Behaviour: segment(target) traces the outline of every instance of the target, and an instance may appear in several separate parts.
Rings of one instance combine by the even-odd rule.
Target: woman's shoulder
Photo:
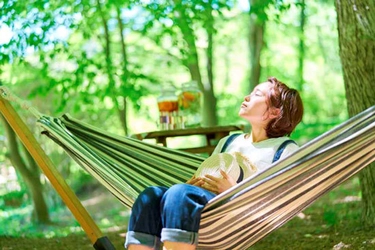
[[[284,143],[291,144],[297,145],[296,144],[291,138],[290,138],[286,136],[282,136],[284,137],[270,138],[261,142],[257,143],[264,147],[277,147]]]
[[[228,135],[222,138],[220,141],[224,143],[230,143],[237,139],[242,139],[246,138],[243,136],[247,133],[234,133],[229,135]]]
[[[245,133],[235,133],[226,136],[222,138],[221,138],[216,147],[213,153],[213,154],[218,153],[225,151],[228,147],[230,145],[236,140],[236,142],[239,140],[244,139],[244,137]]]
[[[299,149],[299,145],[293,140],[288,137],[286,137],[286,139],[282,142],[281,143],[279,147],[283,147],[281,157],[279,158],[284,158],[289,155],[290,155]]]

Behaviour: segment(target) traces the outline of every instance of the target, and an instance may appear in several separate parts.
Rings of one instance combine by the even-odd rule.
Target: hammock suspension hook
[[[0,96],[6,100],[14,102],[20,105],[22,109],[27,110],[33,114],[36,118],[40,119],[40,118],[44,116],[28,102],[23,100],[15,95],[11,93],[11,92],[7,87],[3,86],[0,85],[1,94],[2,95]]]

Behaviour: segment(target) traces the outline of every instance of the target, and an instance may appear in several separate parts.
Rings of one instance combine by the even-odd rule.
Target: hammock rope
[[[23,100],[14,94],[5,86],[0,86],[0,93],[2,98],[9,101],[17,103],[22,109],[27,110],[32,114],[38,119],[42,117],[43,115],[43,114],[39,112],[36,108],[32,106],[30,102]]]

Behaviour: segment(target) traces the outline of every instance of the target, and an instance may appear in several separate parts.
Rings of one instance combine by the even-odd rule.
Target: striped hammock
[[[321,196],[355,174],[375,160],[375,105],[301,147],[296,153],[272,165],[270,169],[258,173],[216,197],[208,203],[203,211],[200,225],[198,249],[246,249],[285,223]],[[155,185],[170,186],[174,184],[184,182],[191,177],[204,158],[196,155],[143,142],[135,139],[117,136],[73,118],[65,114],[61,119],[42,117],[37,121],[45,130],[45,134],[65,149],[68,154],[88,172],[97,179],[127,207],[131,207],[138,194],[147,186]]]

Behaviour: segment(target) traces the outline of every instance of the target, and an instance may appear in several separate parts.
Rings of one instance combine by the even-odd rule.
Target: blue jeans
[[[167,241],[178,242],[198,245],[198,233],[200,222],[201,212],[208,201],[215,197],[215,194],[199,187],[187,184],[177,184],[169,188],[163,187],[150,187],[145,189],[138,197],[133,205],[126,238],[125,247],[131,244],[139,244],[158,249],[160,248],[162,242]]]

